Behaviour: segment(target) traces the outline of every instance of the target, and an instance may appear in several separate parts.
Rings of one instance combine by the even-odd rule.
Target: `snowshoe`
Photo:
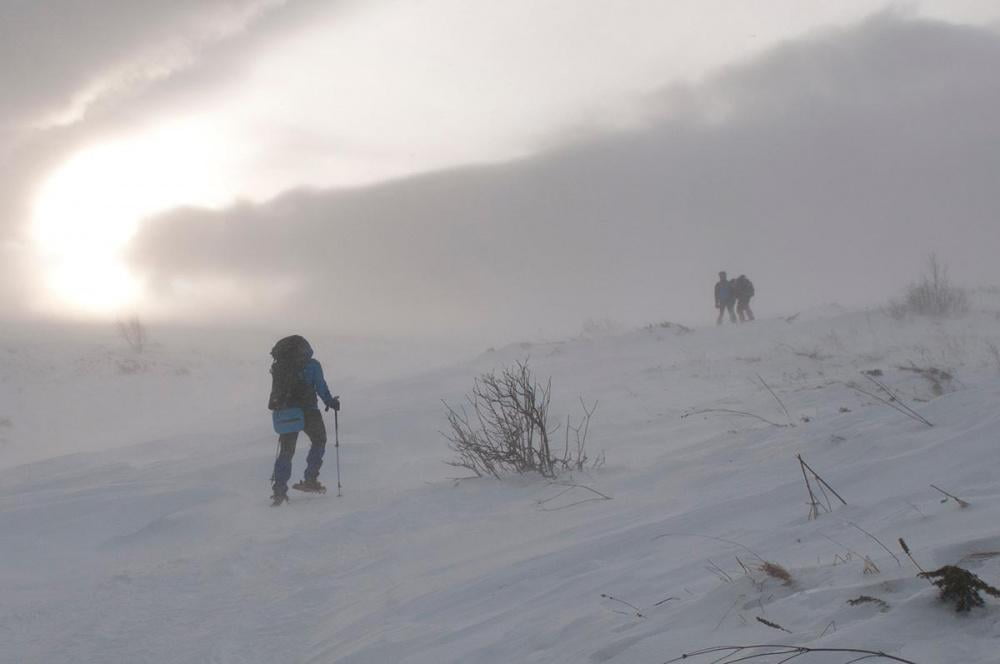
[[[276,493],[271,496],[272,502],[272,507],[276,507],[281,505],[281,504],[290,501],[286,493]]]
[[[293,489],[304,492],[324,494],[326,493],[326,487],[317,480],[315,479],[307,479],[293,485]]]

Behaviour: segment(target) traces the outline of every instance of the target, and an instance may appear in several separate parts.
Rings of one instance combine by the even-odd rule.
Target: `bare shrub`
[[[578,424],[574,425],[571,416],[567,414],[565,429],[565,440],[563,454],[556,461],[561,468],[574,470],[583,470],[589,459],[586,453],[586,443],[589,433],[591,418],[597,407],[597,401],[589,408],[581,397],[580,402],[583,413]],[[603,466],[603,456],[596,461]]]
[[[896,320],[900,320],[911,314],[939,318],[953,317],[967,313],[970,308],[970,298],[967,290],[953,284],[948,275],[948,269],[940,263],[935,254],[930,254],[927,259],[925,271],[918,281],[910,284],[901,296],[890,300],[885,309],[887,314]]]
[[[984,606],[984,601],[979,592],[985,592],[994,597],[1000,597],[1000,590],[988,584],[971,572],[960,567],[948,565],[936,570],[919,574],[920,576],[929,580],[933,579],[932,583],[940,589],[940,600],[954,602],[956,612],[967,612],[974,606]]]
[[[909,366],[897,366],[899,370],[916,373],[929,382],[934,396],[941,396],[950,385],[954,378],[950,372],[933,366],[927,367],[920,367],[912,364]]]
[[[661,329],[672,329],[678,334],[688,334],[694,332],[693,329],[684,325],[667,321],[663,321],[655,323],[651,323],[642,328],[647,331],[655,331]]]
[[[582,324],[581,331],[582,338],[596,339],[613,336],[622,332],[623,327],[610,318],[589,318]]]
[[[117,371],[123,375],[132,375],[139,374],[147,370],[147,366],[142,361],[129,358],[116,361]]]
[[[475,382],[473,390],[466,396],[466,404],[456,409],[445,402],[446,414],[450,430],[443,434],[458,457],[450,465],[466,468],[480,476],[488,474],[498,478],[505,472],[537,472],[546,477],[555,477],[558,471],[565,469],[583,469],[587,461],[586,444],[591,418],[597,404],[589,408],[583,404],[584,413],[578,425],[574,426],[568,417],[563,453],[560,457],[554,453],[552,444],[559,427],[550,423],[551,378],[543,385],[537,382],[526,360],[511,367],[481,375]]]
[[[148,336],[147,329],[138,316],[134,316],[125,320],[118,320],[117,325],[117,330],[119,335],[125,342],[131,350],[137,353],[142,353],[148,342]]]
[[[901,321],[905,319],[909,312],[908,306],[906,302],[905,298],[893,298],[885,305],[884,310],[886,314],[894,320]]]

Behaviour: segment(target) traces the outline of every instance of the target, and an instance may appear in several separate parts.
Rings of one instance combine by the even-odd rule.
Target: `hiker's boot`
[[[273,485],[273,495],[271,496],[272,502],[272,506],[276,507],[288,501],[287,489],[287,485]]]
[[[306,479],[293,485],[293,489],[304,492],[319,493],[326,493],[326,487],[315,478],[310,479]]]

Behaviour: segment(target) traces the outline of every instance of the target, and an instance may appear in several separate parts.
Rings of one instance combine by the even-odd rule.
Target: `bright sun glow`
[[[32,236],[45,267],[44,276],[46,286],[62,308],[69,307],[81,313],[108,314],[137,305],[142,295],[141,283],[128,269],[122,257],[142,218],[182,204],[214,206],[227,202],[229,189],[219,180],[225,171],[219,162],[221,144],[195,125],[187,124],[161,128],[137,137],[105,142],[81,151],[67,161],[42,184],[38,192],[33,213]]]

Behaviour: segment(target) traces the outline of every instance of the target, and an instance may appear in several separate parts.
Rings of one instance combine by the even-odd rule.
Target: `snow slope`
[[[272,510],[267,480],[275,449],[266,410],[266,339],[252,353],[231,345],[192,352],[192,341],[164,342],[143,354],[140,367],[109,341],[50,342],[38,338],[0,339],[0,456],[0,660],[7,662],[345,662],[365,664],[463,662],[661,662],[711,645],[772,642],[882,650],[916,662],[997,662],[1000,602],[961,616],[943,604],[895,543],[902,536],[924,569],[959,562],[989,582],[1000,585],[1000,483],[996,470],[1000,392],[1000,312],[995,296],[983,297],[979,313],[955,321],[891,320],[880,314],[827,310],[736,327],[684,330],[659,326],[616,336],[508,346],[459,363],[380,380],[343,378],[348,345],[313,343],[345,405],[340,424],[344,497],[293,497],[292,504]],[[552,376],[557,418],[574,411],[578,397],[599,401],[588,446],[607,455],[603,467],[563,478],[613,498],[531,477],[455,480],[443,438],[442,398],[457,402],[478,373],[527,357],[540,376]],[[810,520],[798,453],[847,500]],[[858,372],[872,369],[933,425],[928,428],[846,385],[877,389]],[[900,365],[945,368],[955,377],[939,386]],[[759,571],[764,560],[789,570],[790,584]],[[784,427],[741,415],[692,412],[715,409],[745,410]],[[889,608],[846,603],[862,594],[879,597]],[[931,482],[971,503],[965,509],[930,488]],[[335,483],[332,447],[322,479]],[[788,418],[757,377],[763,378],[789,410]],[[300,474],[305,453],[301,442],[294,472]],[[782,626],[789,634],[759,623],[757,616]],[[814,656],[799,661],[848,661]]]

